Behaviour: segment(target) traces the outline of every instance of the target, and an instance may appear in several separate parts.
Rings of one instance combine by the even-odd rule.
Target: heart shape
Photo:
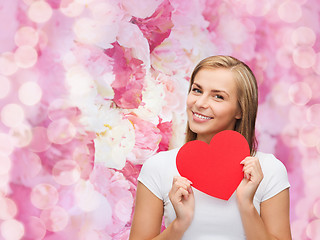
[[[243,165],[239,163],[248,156],[250,156],[250,149],[248,143],[243,135],[235,131],[230,130],[226,130],[218,133],[212,138],[209,145],[203,141],[197,140],[188,142],[182,146],[177,155],[176,160],[177,169],[181,176],[185,177],[193,182],[192,186],[201,191],[211,196],[224,200],[228,200],[237,188],[243,178]]]

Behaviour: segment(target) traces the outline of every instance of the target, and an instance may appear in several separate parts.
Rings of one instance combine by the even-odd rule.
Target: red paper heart
[[[229,130],[221,131],[213,137],[209,145],[202,141],[196,140],[186,143],[178,152],[176,160],[177,168],[181,176],[185,177],[190,180],[195,188],[211,196],[225,200],[228,200],[237,188],[243,178],[243,165],[239,163],[248,156],[250,156],[250,151],[248,143],[243,135],[235,131]]]

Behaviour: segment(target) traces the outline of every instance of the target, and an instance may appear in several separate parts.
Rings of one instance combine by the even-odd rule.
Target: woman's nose
[[[202,95],[198,97],[195,103],[195,105],[199,108],[207,108],[208,106],[208,101],[206,96],[204,95]]]

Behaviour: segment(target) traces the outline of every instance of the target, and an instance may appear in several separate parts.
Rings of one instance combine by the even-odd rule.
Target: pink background
[[[137,180],[142,163],[156,152],[178,147],[182,144],[186,120],[185,103],[189,77],[194,66],[205,57],[218,54],[231,55],[243,60],[253,69],[259,84],[259,109],[257,123],[259,150],[272,153],[282,161],[287,168],[291,185],[291,216],[293,239],[320,239],[320,77],[320,3],[316,0],[214,0],[20,0],[0,1],[0,130],[0,239],[127,239],[129,234]]]

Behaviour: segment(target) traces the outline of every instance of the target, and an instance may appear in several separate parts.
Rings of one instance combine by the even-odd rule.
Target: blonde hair
[[[220,68],[229,69],[234,75],[236,81],[237,87],[237,91],[238,103],[241,110],[241,119],[237,119],[234,130],[238,132],[244,136],[248,142],[250,149],[251,156],[254,156],[257,150],[257,142],[255,134],[255,126],[258,104],[258,91],[256,79],[252,71],[246,64],[235,58],[230,56],[223,56],[213,56],[203,59],[195,68],[191,76],[190,82],[189,93],[194,80],[196,74],[202,69],[216,69]],[[190,128],[188,122],[187,126],[186,137],[186,142],[196,140],[197,134],[193,132]]]

